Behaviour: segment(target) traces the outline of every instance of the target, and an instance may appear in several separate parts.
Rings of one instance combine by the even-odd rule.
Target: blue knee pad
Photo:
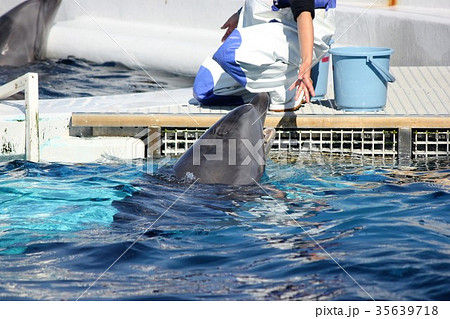
[[[236,50],[241,46],[242,40],[240,32],[236,28],[229,36],[225,41],[219,48],[213,56],[213,60],[215,60],[223,69],[226,72],[230,75],[243,87],[245,87],[247,83],[247,79],[245,73],[236,61]]]
[[[209,69],[208,69],[203,66],[201,66],[198,72],[194,81],[193,90],[193,94],[196,99],[201,103],[205,105],[216,106],[233,106],[242,105],[244,102],[242,97],[229,95],[223,96],[214,94],[214,85],[215,85],[213,77]]]

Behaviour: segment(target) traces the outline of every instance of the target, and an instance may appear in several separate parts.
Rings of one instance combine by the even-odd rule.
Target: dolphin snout
[[[270,97],[268,93],[264,92],[260,93],[253,98],[250,102],[260,113],[260,114],[264,116],[261,118],[262,123],[264,123],[265,117],[266,114],[270,104]]]

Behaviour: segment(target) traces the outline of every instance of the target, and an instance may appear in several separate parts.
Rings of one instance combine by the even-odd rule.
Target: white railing
[[[0,100],[5,99],[19,92],[24,91],[25,93],[25,106],[26,110],[25,117],[25,148],[26,160],[34,162],[40,162],[39,135],[39,106],[38,79],[38,73],[28,73],[0,87]]]

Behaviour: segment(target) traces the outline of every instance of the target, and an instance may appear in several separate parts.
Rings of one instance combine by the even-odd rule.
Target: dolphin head
[[[250,103],[239,106],[231,111],[212,126],[185,153],[174,165],[174,170],[177,177],[182,178],[188,176],[194,177],[201,183],[216,184],[249,185],[260,181],[265,168],[265,153],[264,122],[270,99],[267,93],[259,93]]]
[[[6,65],[19,66],[44,57],[47,37],[57,11],[61,3],[61,0],[29,0],[22,3],[0,17],[0,65]]]
[[[260,120],[264,124],[265,120],[270,102],[270,98],[269,94],[265,93],[261,93],[257,95],[250,101],[251,106],[252,105],[260,112],[261,116]]]

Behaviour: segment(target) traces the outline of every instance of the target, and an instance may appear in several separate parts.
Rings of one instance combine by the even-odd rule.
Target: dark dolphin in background
[[[260,93],[249,103],[235,108],[217,122],[202,135],[174,165],[175,175],[180,178],[198,179],[198,183],[215,184],[248,185],[259,182],[264,172],[266,156],[272,145],[275,129],[264,129],[264,123],[270,100],[268,93]]]
[[[45,51],[48,34],[58,9],[62,0],[29,0],[22,3],[0,17],[0,65],[20,66],[45,57]]]

